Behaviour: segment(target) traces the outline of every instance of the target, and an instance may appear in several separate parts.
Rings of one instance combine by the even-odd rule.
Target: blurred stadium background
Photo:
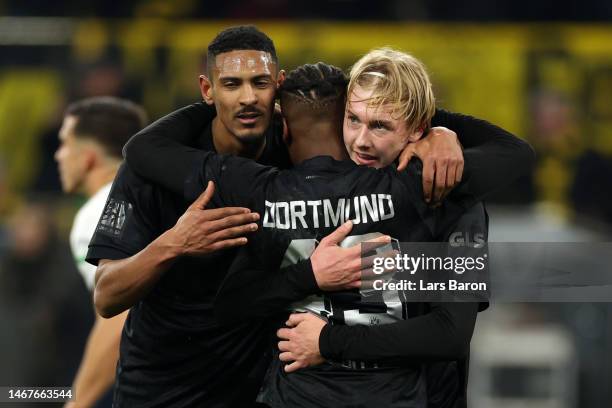
[[[284,69],[321,60],[346,68],[370,48],[388,45],[412,53],[427,64],[435,85],[439,106],[487,119],[528,140],[538,151],[537,167],[531,175],[490,200],[491,241],[610,241],[612,217],[612,2],[604,1],[475,0],[456,2],[446,0],[394,1],[348,0],[295,2],[287,0],[219,1],[74,1],[0,0],[0,221],[0,385],[70,385],[93,314],[89,298],[70,256],[67,238],[74,213],[83,200],[62,195],[53,155],[58,145],[57,133],[66,104],[79,98],[97,95],[119,95],[144,104],[152,119],[199,99],[197,79],[206,45],[221,28],[240,23],[254,23],[273,38]],[[495,305],[480,316],[472,346],[472,373],[470,379],[473,407],[559,407],[604,408],[612,405],[612,307],[605,303]]]

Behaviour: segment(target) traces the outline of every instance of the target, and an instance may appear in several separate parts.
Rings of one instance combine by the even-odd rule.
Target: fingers
[[[364,280],[382,278],[386,278],[395,273],[401,271],[395,261],[387,264],[382,263],[374,267],[374,266],[362,269],[361,274],[361,279]]]
[[[360,281],[360,285],[359,289],[362,291],[366,291],[374,289],[374,282],[377,281],[381,280],[381,278],[379,277],[375,279],[364,280]]]
[[[298,361],[294,361],[294,362],[288,365],[285,365],[284,370],[287,373],[295,372],[301,368],[305,368],[307,366],[302,363]]]
[[[307,313],[292,313],[286,323],[287,326],[293,327],[298,325],[298,324],[306,319]]]
[[[255,213],[242,213],[244,214],[235,215],[226,217],[212,221],[208,221],[207,229],[209,234],[212,234],[224,230],[236,227],[244,226],[247,230],[247,232],[251,232],[257,229],[252,226],[259,218],[259,214]]]
[[[225,207],[221,208],[205,210],[205,214],[204,219],[207,221],[212,221],[221,219],[235,215],[246,214],[252,213],[250,209],[243,207]]]
[[[351,231],[353,226],[352,221],[349,220],[340,226],[334,231],[322,239],[319,245],[336,245],[344,239]]]
[[[290,350],[290,342],[288,341],[281,341],[279,342],[278,343],[278,347],[279,351],[284,352],[286,352]]]
[[[277,338],[278,336],[281,340],[282,339],[286,340],[290,338],[291,329],[287,328],[282,328],[277,330]]]
[[[343,290],[349,290],[362,287],[361,286],[361,272],[355,273],[351,280],[346,283],[340,288],[338,289]]]
[[[380,254],[377,254],[370,256],[362,258],[361,263],[362,268],[367,268],[373,265],[376,259],[383,259],[390,258],[394,261],[392,265],[395,265],[395,257],[399,254],[399,250],[393,249]],[[385,261],[383,261],[381,265],[385,265]]]
[[[360,257],[362,253],[369,253],[379,248],[383,247],[391,242],[391,237],[387,235],[382,235],[375,238],[369,240],[365,242],[358,243],[352,246],[353,247],[343,248],[346,252],[348,259]]]
[[[215,187],[214,183],[211,181],[209,181],[205,190],[200,195],[191,205],[189,208],[196,209],[204,209],[213,196],[214,195]]]
[[[438,162],[435,167],[435,183],[433,199],[437,202],[441,199],[443,193],[446,188],[446,184],[448,163],[446,160]]]
[[[355,253],[353,258],[347,263],[349,270],[354,270],[358,273],[365,269],[367,269],[373,265],[375,259],[380,258],[393,258],[399,253],[396,249],[392,249],[381,254],[376,254],[368,256],[361,256],[361,253]],[[353,250],[355,248],[349,248]]]
[[[412,158],[415,153],[412,144],[408,144],[400,154],[398,161],[398,165],[397,170],[400,171],[406,168],[409,162]]]
[[[235,227],[227,228],[216,232],[212,234],[209,234],[209,238],[213,241],[220,241],[234,238],[243,237],[246,235],[256,231],[258,229],[258,225],[255,223],[249,223],[251,224],[242,225]]]
[[[390,281],[393,277],[396,271],[396,268],[384,268],[382,272],[374,273],[373,269],[369,268],[362,271],[360,275],[360,280],[352,282],[353,287],[356,287],[361,290],[365,290],[374,289],[374,285],[376,281],[386,282]],[[356,282],[360,285],[358,287],[355,282]]]
[[[296,358],[293,353],[289,352],[283,352],[279,354],[279,357],[280,361],[286,362],[295,361],[296,359]]]
[[[457,168],[455,176],[456,176],[456,184],[458,184],[461,182],[463,175],[464,166],[464,162],[465,161],[461,160],[458,165]]]
[[[445,182],[447,187],[445,193],[444,191],[444,195],[448,193],[456,184],[456,173],[458,165],[458,161],[451,161],[447,169],[446,180]]]
[[[387,235],[382,235],[364,242],[363,244],[366,245],[365,250],[370,251],[371,251],[384,246],[390,243],[391,241],[391,237]]]
[[[424,197],[426,202],[430,202],[432,197],[434,180],[435,169],[434,160],[424,160],[423,165],[423,173],[422,178]]]
[[[230,239],[217,242],[209,245],[209,251],[212,252],[224,249],[246,245],[248,243],[248,239],[244,237],[239,237],[241,238]]]

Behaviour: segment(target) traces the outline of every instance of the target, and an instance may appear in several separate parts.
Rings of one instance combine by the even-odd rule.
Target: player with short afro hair
[[[280,94],[300,96],[306,101],[314,102],[341,97],[345,97],[348,83],[348,79],[344,73],[340,68],[320,62],[313,64],[305,64],[288,73],[287,77],[279,89]]]
[[[287,77],[279,88],[280,104],[288,130],[285,140],[294,163],[299,162],[299,158],[305,158],[313,155],[313,149],[319,149],[322,145],[326,145],[329,152],[333,152],[335,157],[344,159],[348,157],[342,141],[342,127],[345,105],[348,79],[341,69],[324,63],[320,62],[314,64],[305,64],[288,73]]]
[[[284,116],[291,129],[296,122],[301,122],[305,119],[312,122],[317,121],[323,121],[330,122],[343,117],[348,79],[340,68],[320,62],[313,64],[305,64],[289,72],[285,80],[279,88],[280,105]],[[309,104],[307,110],[299,106],[304,104]]]

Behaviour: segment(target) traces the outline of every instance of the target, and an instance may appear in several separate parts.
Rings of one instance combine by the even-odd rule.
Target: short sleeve
[[[94,265],[101,259],[122,259],[133,255],[142,250],[159,235],[159,206],[160,198],[159,189],[134,174],[125,163],[119,169],[90,243],[86,261]]]

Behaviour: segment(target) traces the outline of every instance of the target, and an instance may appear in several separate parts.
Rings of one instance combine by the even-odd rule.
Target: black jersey
[[[211,118],[207,116],[209,112],[204,104],[194,104],[157,122],[134,137],[126,149],[132,148],[132,157],[137,157],[140,152],[140,173],[171,189],[180,188],[183,178],[176,175],[183,174],[190,162],[180,151],[176,154],[162,149],[155,151],[155,147],[165,146],[168,139],[192,145],[194,136],[205,126],[210,123]],[[484,121],[466,116],[438,111],[431,124],[446,126],[456,131],[465,148],[475,147],[482,173],[496,175],[487,183],[480,182],[476,188],[490,191],[496,186],[513,179],[517,173],[524,171],[521,167],[529,163],[531,150],[521,146],[522,142],[505,131]],[[301,262],[288,278],[292,284],[292,292],[286,295],[292,299],[299,299],[316,292],[317,287],[308,262]],[[266,146],[266,151],[271,154],[279,148],[279,138],[271,138]],[[148,365],[149,373],[163,377],[164,366]],[[205,391],[215,387],[214,382],[208,384],[209,377],[204,375],[200,385]],[[270,154],[272,161],[281,162],[282,167],[288,162],[286,155],[279,157]],[[240,351],[236,348],[235,353],[249,354],[253,349],[245,342],[245,349]],[[228,402],[238,393],[245,390],[243,386],[231,393],[227,393]],[[239,300],[233,307],[244,312],[250,306],[242,305]],[[209,286],[214,289],[218,282],[202,282],[202,287]],[[224,372],[220,377],[229,379],[233,374]],[[248,180],[245,173],[241,184],[235,184],[240,187]],[[177,391],[184,394],[193,391],[185,389]],[[490,172],[494,168],[498,168],[496,172]],[[295,222],[301,222],[298,216]],[[161,209],[154,209],[152,214]],[[156,336],[150,332],[146,335]],[[235,379],[241,381],[242,376]],[[201,396],[202,391],[195,394]],[[466,149],[466,162],[468,153]],[[232,344],[238,344],[235,340]]]
[[[186,199],[191,200],[197,197],[210,179],[216,182],[217,189],[213,200],[216,206],[240,205],[249,207],[261,214],[260,230],[250,239],[249,250],[269,272],[309,257],[318,241],[347,220],[354,221],[352,235],[346,238],[345,244],[366,240],[383,233],[405,242],[431,241],[438,233],[454,224],[464,211],[481,198],[477,195],[456,190],[453,203],[440,210],[430,210],[422,200],[421,177],[417,164],[412,163],[406,171],[398,173],[394,168],[376,169],[361,167],[347,161],[340,162],[325,156],[315,157],[285,171],[259,165],[249,160],[205,153],[197,165],[196,171],[186,184]],[[281,364],[275,357],[268,373],[260,400],[274,407],[315,406],[425,406],[427,399],[426,365],[417,362],[412,364],[373,366],[358,370],[342,361],[328,363],[286,375]],[[363,301],[358,291],[341,291],[311,296],[292,305],[293,309],[313,312],[338,325],[366,325],[391,323],[413,317],[417,311],[398,298],[378,303]],[[238,314],[242,307],[239,303],[234,306]],[[251,283],[245,278],[243,286]],[[232,276],[239,280],[244,277]]]
[[[212,310],[212,303],[218,287],[234,257],[234,250],[224,250],[202,257],[182,257],[170,267],[147,295],[130,309],[122,334],[115,389],[115,406],[182,407],[204,406],[211,407],[244,407],[254,400],[268,360],[263,353],[270,331],[263,322],[254,321],[224,328],[217,321]],[[99,259],[122,259],[138,253],[162,233],[173,227],[188,205],[183,198],[145,180],[134,173],[124,163],[115,179],[103,213],[91,242],[87,260],[95,265]],[[280,138],[279,127],[268,130],[265,150],[261,159],[263,163],[287,166],[288,156]],[[189,123],[190,118],[185,111],[177,111],[169,122],[155,123],[170,132],[177,123]],[[201,135],[198,142],[199,148],[214,151],[210,124]]]
[[[490,181],[481,180],[474,186],[479,190],[490,191],[503,182],[509,181],[522,172],[521,166],[527,164],[530,158],[531,151],[520,146],[520,141],[502,129],[471,117],[441,111],[437,111],[432,124],[446,126],[456,131],[464,147],[478,147],[472,152],[476,153],[482,174],[493,174],[490,169],[499,168]],[[177,151],[155,148],[163,146],[170,147],[167,141],[176,141],[193,145],[193,133],[211,121],[206,116],[205,105],[196,104],[188,107],[190,120],[174,120],[172,131],[160,132],[155,127],[159,127],[159,122],[135,136],[126,148],[128,152],[131,146],[133,158],[140,156],[136,161],[139,165],[139,173],[151,178],[170,189],[181,191],[184,178],[179,174],[185,174],[191,162],[185,154],[183,146]],[[291,293],[287,292],[287,297],[294,300],[302,298],[317,291],[316,283],[308,262],[299,262],[303,267],[291,269],[283,268],[292,272],[286,277],[292,284]],[[252,188],[261,186],[250,179],[252,169],[245,165],[241,175],[224,187],[247,191],[251,198],[255,197]],[[409,394],[422,393],[422,372],[414,367],[409,370],[413,377],[419,377],[414,382],[414,388],[405,388]],[[377,213],[373,209],[374,203],[379,207],[378,199],[370,196],[370,200],[363,202],[365,213]],[[393,371],[390,377],[378,376],[383,384],[395,377],[405,382],[406,374]],[[232,306],[239,313],[248,311],[249,305],[242,305],[239,300]],[[270,261],[278,253],[271,249],[271,257],[264,251],[255,251]],[[295,214],[295,223],[301,223],[300,204],[292,204],[298,206]],[[319,228],[320,238],[334,229],[330,228]],[[335,224],[334,218],[338,218],[338,214],[329,212],[330,224]],[[253,351],[245,341],[245,349],[239,352],[245,354]],[[211,387],[207,382],[207,376],[200,385],[207,390]],[[218,282],[203,282],[202,285],[209,285],[214,288]],[[388,201],[381,197],[383,210]],[[232,374],[228,372],[221,375],[228,379]],[[278,211],[285,211],[285,206],[281,203]],[[238,394],[245,387],[241,387],[233,393]],[[427,231],[429,226],[421,226],[422,231]],[[262,176],[261,169],[257,169],[258,177]],[[291,235],[291,231],[283,231],[283,234]],[[359,200],[358,205],[360,213],[362,204]],[[317,206],[317,204],[305,203],[309,206]],[[236,395],[228,394],[228,400]],[[468,161],[468,150],[466,150],[466,161]],[[275,171],[267,168],[266,173]],[[307,241],[312,242],[312,237],[308,237]],[[155,163],[165,163],[164,167]],[[272,139],[273,144],[279,139]],[[299,197],[299,190],[294,193]],[[371,192],[366,192],[366,199]],[[335,212],[340,211],[336,205]],[[241,332],[234,333],[240,337]],[[196,197],[190,195],[190,200]],[[239,376],[236,381],[242,381]],[[418,209],[411,207],[414,212]],[[351,209],[345,210],[350,214]],[[171,119],[174,114],[166,118]],[[174,171],[167,171],[170,167]],[[382,216],[379,212],[379,221]],[[332,169],[330,175],[336,170]],[[222,203],[217,201],[217,206]],[[192,150],[188,153],[196,153]],[[283,157],[282,162],[287,161]],[[296,188],[288,185],[288,188]],[[254,209],[260,208],[254,205]],[[357,231],[361,227],[353,229]],[[235,340],[232,344],[238,344]],[[317,176],[310,179],[315,180]]]

